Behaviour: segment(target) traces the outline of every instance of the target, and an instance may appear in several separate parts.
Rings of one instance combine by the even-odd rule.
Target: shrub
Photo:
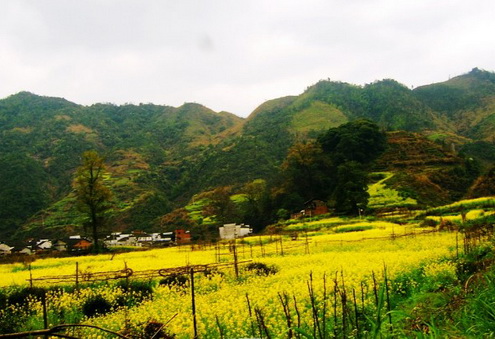
[[[472,275],[486,268],[487,265],[492,262],[493,254],[491,248],[487,246],[488,247],[478,247],[469,253],[464,255],[461,259],[457,260],[456,265],[456,272],[457,276],[461,281],[465,281]]]
[[[147,298],[151,299],[153,294],[153,287],[151,281],[134,281],[120,280],[116,285],[116,287],[119,287],[124,293],[116,298],[116,306],[134,306],[142,301]]]
[[[436,220],[428,218],[425,218],[420,224],[419,226],[422,227],[435,227],[439,224],[438,223]]]
[[[0,290],[0,309],[4,309],[7,305],[7,296],[5,292]]]
[[[273,265],[269,266],[263,263],[259,262],[254,262],[248,264],[245,269],[249,271],[253,272],[259,276],[267,276],[271,274],[274,274],[278,272],[278,268],[277,267]]]
[[[0,311],[0,334],[4,334],[17,332],[22,325],[22,324],[25,319],[22,313],[18,310],[10,308],[6,308],[1,310]]]
[[[397,275],[391,282],[391,291],[392,296],[399,300],[405,298],[410,297],[413,293],[418,291],[420,286],[424,282],[425,278],[422,269],[414,269]]]
[[[151,296],[153,292],[153,289],[151,281],[141,281],[137,280],[133,281],[121,280],[117,283],[117,286],[121,288],[124,292],[129,293],[133,293],[141,295],[144,297]]]
[[[457,275],[457,268],[455,264],[451,262],[434,262],[423,267],[423,272],[425,276],[426,280],[425,284],[425,288],[430,291],[439,291],[444,289],[455,285],[458,280]]]
[[[103,315],[110,312],[112,308],[111,304],[104,297],[100,295],[96,295],[87,299],[84,303],[82,309],[83,314],[88,317],[92,317],[98,315]]]
[[[7,305],[25,305],[28,303],[29,299],[40,300],[45,296],[46,292],[45,288],[35,287],[27,287],[20,290],[15,291],[10,294],[7,299]]]
[[[182,288],[186,287],[187,283],[189,280],[188,276],[183,274],[178,273],[174,273],[172,274],[167,276],[160,280],[159,284],[168,286],[170,288],[174,287],[178,287]]]
[[[224,277],[224,273],[216,269],[211,269],[207,268],[203,273],[206,278],[210,279],[215,277],[216,276]]]
[[[152,320],[145,326],[143,335],[143,339],[159,338],[168,339],[175,338],[175,335],[171,335],[166,332],[164,328],[164,324]]]

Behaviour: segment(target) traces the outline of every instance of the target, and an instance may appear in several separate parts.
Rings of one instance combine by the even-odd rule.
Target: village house
[[[158,233],[142,234],[138,237],[138,241],[141,245],[151,247],[159,247],[169,245],[175,240],[175,236],[173,232],[168,232],[164,233]]]
[[[48,250],[52,248],[53,245],[51,240],[47,239],[40,239],[40,240],[36,242],[36,249],[44,250]]]
[[[23,247],[16,250],[16,253],[26,255],[30,255],[34,253],[32,249],[26,246],[27,247]]]
[[[245,224],[238,225],[234,223],[230,224],[224,224],[223,226],[219,227],[219,230],[220,238],[226,240],[230,240],[244,237],[252,233],[252,228],[249,227],[249,225],[243,225]]]
[[[31,246],[27,245],[26,244],[26,243],[21,241],[17,241],[17,242],[12,243],[9,245],[11,249],[10,254],[14,254],[29,255],[33,253]]]
[[[26,254],[30,254],[39,252],[44,252],[48,251],[52,249],[53,245],[52,241],[48,239],[38,239],[40,240],[33,239],[29,239],[28,242],[27,246],[22,246],[22,249],[16,249],[19,254],[22,250],[22,253]],[[30,249],[30,253],[29,252]]]
[[[66,241],[65,241],[61,239],[58,239],[53,242],[53,248],[54,250],[62,252],[67,251],[67,245]]]
[[[56,240],[53,244],[53,248],[61,252],[80,253],[88,253],[91,249],[93,243],[89,240],[80,236],[72,236],[67,239],[60,239]]]
[[[69,239],[68,244],[68,248],[70,252],[82,253],[86,253],[90,251],[93,244],[90,240],[83,238],[79,238],[81,239]]]
[[[304,209],[296,213],[291,214],[291,219],[296,219],[306,217],[311,217],[315,216],[329,213],[329,209],[325,203],[325,202],[319,200],[311,199],[304,203]]]
[[[191,236],[190,232],[182,229],[176,229],[174,233],[175,233],[175,240],[176,244],[186,244],[191,242]]]
[[[13,247],[11,247],[4,243],[0,243],[0,255],[7,255],[11,254]]]
[[[135,235],[126,233],[118,232],[114,232],[105,238],[104,243],[107,247],[129,246],[139,246],[138,239]]]
[[[119,232],[115,232],[105,238],[104,242],[107,247],[128,246],[140,246],[157,247],[161,247],[171,245],[175,242],[175,232],[155,233],[147,233],[139,231],[136,231],[131,234],[128,234]]]

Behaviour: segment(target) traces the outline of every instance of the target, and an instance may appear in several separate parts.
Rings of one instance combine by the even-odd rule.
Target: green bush
[[[7,301],[7,305],[18,305],[22,306],[27,304],[30,299],[38,300],[42,300],[42,298],[46,295],[46,291],[44,288],[36,287],[28,287],[18,290],[14,291],[8,296]]]
[[[425,218],[420,224],[419,226],[422,227],[436,227],[438,225],[438,221],[429,218]]]
[[[137,280],[133,281],[121,280],[115,286],[119,287],[124,293],[116,298],[116,306],[126,306],[130,307],[135,305],[141,302],[145,299],[151,299],[153,295],[153,286],[151,281],[141,281]]]
[[[486,262],[492,260],[493,253],[491,248],[487,246],[488,247],[480,247],[476,248],[469,253],[465,255],[456,262],[456,273],[458,278],[462,281],[466,281],[469,277],[485,268]]]
[[[145,326],[144,331],[142,338],[145,339],[159,338],[166,339],[170,339],[175,338],[175,335],[172,335],[166,332],[165,328],[165,325],[159,322],[155,321],[151,321]]]
[[[186,287],[189,280],[188,276],[183,274],[178,273],[174,273],[160,280],[159,284],[162,285],[168,286],[170,288],[177,287],[181,288],[185,288]]]
[[[25,320],[25,316],[18,310],[10,308],[5,308],[0,311],[0,334],[14,333],[19,331],[19,330],[22,325],[24,320]]]
[[[410,297],[419,290],[420,286],[424,281],[424,277],[425,278],[421,269],[413,269],[413,270],[399,274],[391,282],[391,295],[395,298],[402,299]]]
[[[276,274],[278,272],[278,268],[277,267],[273,265],[269,266],[263,263],[259,262],[254,262],[248,264],[245,269],[248,271],[254,272],[256,275],[261,276],[267,276],[272,274]]]
[[[125,280],[121,280],[117,283],[117,287],[120,287],[124,292],[129,293],[131,292],[145,296],[151,296],[153,292],[153,288],[152,283],[151,281],[143,281],[137,280],[129,281]]]
[[[7,305],[7,295],[4,291],[0,290],[0,309],[4,309]]]
[[[446,261],[436,262],[425,265],[422,269],[426,279],[425,280],[423,290],[428,291],[442,291],[446,289],[454,287],[458,283],[457,268],[456,264],[454,262]]]
[[[99,295],[94,296],[89,298],[83,303],[82,310],[83,314],[88,317],[91,317],[99,315],[103,315],[110,312],[112,310],[112,306],[110,302],[106,300],[103,296]]]

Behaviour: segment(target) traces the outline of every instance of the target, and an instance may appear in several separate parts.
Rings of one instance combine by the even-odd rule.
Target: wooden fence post
[[[79,284],[79,265],[77,261],[76,263],[76,267],[75,282],[75,286],[76,290],[78,290]]]
[[[44,329],[48,329],[48,321],[47,310],[46,299],[46,292],[42,294],[42,301],[43,319]],[[47,338],[50,336],[46,335],[44,337],[45,339],[49,339]]]
[[[310,254],[309,244],[307,231],[305,231],[305,254]]]
[[[29,264],[29,270],[30,280],[29,278],[30,284],[30,288],[34,287],[33,286],[33,280],[32,273],[31,264]]]
[[[124,261],[126,274],[125,280],[126,278],[126,288],[129,288],[129,275],[127,274],[128,268],[126,261]]]
[[[191,291],[192,306],[193,324],[194,334],[194,338],[198,338],[197,327],[196,313],[195,296],[194,277],[194,270],[192,267],[190,270]]]
[[[238,258],[236,242],[236,239],[234,239],[233,246],[234,264],[234,266],[236,278],[237,280],[239,277],[238,259]]]
[[[264,247],[262,246],[264,246],[262,240],[260,235],[259,239],[261,254],[263,258],[265,255]]]
[[[459,256],[459,232],[460,231],[456,230],[456,257],[458,260]]]

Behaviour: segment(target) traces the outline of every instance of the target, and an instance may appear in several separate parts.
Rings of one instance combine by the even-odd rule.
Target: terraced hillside
[[[69,197],[74,170],[79,163],[81,153],[92,148],[105,155],[112,174],[112,183],[119,199],[115,227],[150,227],[166,212],[185,205],[196,194],[224,186],[239,187],[256,179],[263,179],[270,183],[279,180],[279,170],[291,144],[313,139],[327,129],[355,119],[365,118],[373,121],[389,132],[389,150],[378,164],[379,171],[393,169],[398,173],[387,183],[407,196],[429,205],[448,202],[462,197],[477,174],[475,166],[459,156],[462,151],[464,159],[479,158],[486,167],[495,161],[495,147],[493,143],[495,126],[495,74],[475,68],[468,73],[438,84],[423,86],[412,90],[394,80],[388,79],[361,86],[336,81],[324,80],[307,88],[303,94],[270,100],[262,104],[246,120],[225,112],[216,113],[199,104],[186,104],[176,107],[147,104],[115,106],[111,104],[79,105],[60,98],[41,97],[24,91],[0,101],[0,180],[5,191],[0,198],[0,237],[9,234],[30,219],[41,225],[46,224],[45,216],[58,209],[65,219],[71,219],[71,213],[65,203]],[[122,159],[129,159],[128,171],[117,170]],[[419,135],[427,135],[432,142],[422,139]],[[80,225],[76,218],[67,224]],[[400,130],[417,133],[393,132]],[[25,229],[33,230],[32,224]]]

